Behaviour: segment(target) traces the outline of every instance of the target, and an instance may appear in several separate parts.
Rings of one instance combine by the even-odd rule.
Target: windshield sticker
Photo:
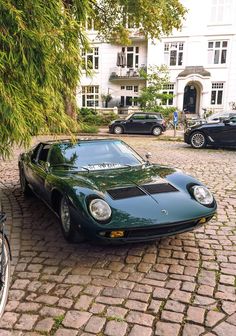
[[[99,164],[89,164],[86,166],[84,166],[90,170],[95,170],[108,169],[112,169],[121,167],[123,166],[119,163],[103,163]]]

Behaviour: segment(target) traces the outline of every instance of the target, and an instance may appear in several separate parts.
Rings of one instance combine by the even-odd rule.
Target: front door
[[[184,94],[183,109],[185,112],[186,113],[192,113],[190,114],[196,113],[196,107],[197,91],[194,85],[187,85],[184,90]]]

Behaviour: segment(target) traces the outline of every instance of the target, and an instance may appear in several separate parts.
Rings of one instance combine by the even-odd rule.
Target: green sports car
[[[30,195],[32,191],[49,206],[60,219],[63,235],[68,241],[79,242],[86,238],[108,242],[132,242],[154,240],[161,237],[192,230],[209,221],[216,212],[216,203],[210,191],[196,179],[179,171],[169,167],[151,163],[143,159],[123,141],[111,139],[79,140],[72,142],[70,140],[42,142],[28,152],[20,155],[19,162],[19,167],[21,187],[24,194]]]

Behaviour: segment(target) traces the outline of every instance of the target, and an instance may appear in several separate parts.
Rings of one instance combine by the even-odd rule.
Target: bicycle
[[[9,287],[10,283],[10,271],[11,253],[9,241],[5,233],[5,228],[6,214],[2,212],[0,212],[0,319],[5,309],[5,308],[8,296]]]

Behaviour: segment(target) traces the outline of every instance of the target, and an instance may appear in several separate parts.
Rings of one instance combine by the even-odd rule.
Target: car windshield
[[[91,170],[112,169],[140,165],[144,163],[143,159],[127,145],[121,141],[117,140],[118,141],[95,141],[97,142],[89,141],[79,142],[74,144],[72,143],[66,143],[58,144],[54,145],[50,153],[49,162],[52,167],[70,167],[71,169],[84,170],[90,171]]]

